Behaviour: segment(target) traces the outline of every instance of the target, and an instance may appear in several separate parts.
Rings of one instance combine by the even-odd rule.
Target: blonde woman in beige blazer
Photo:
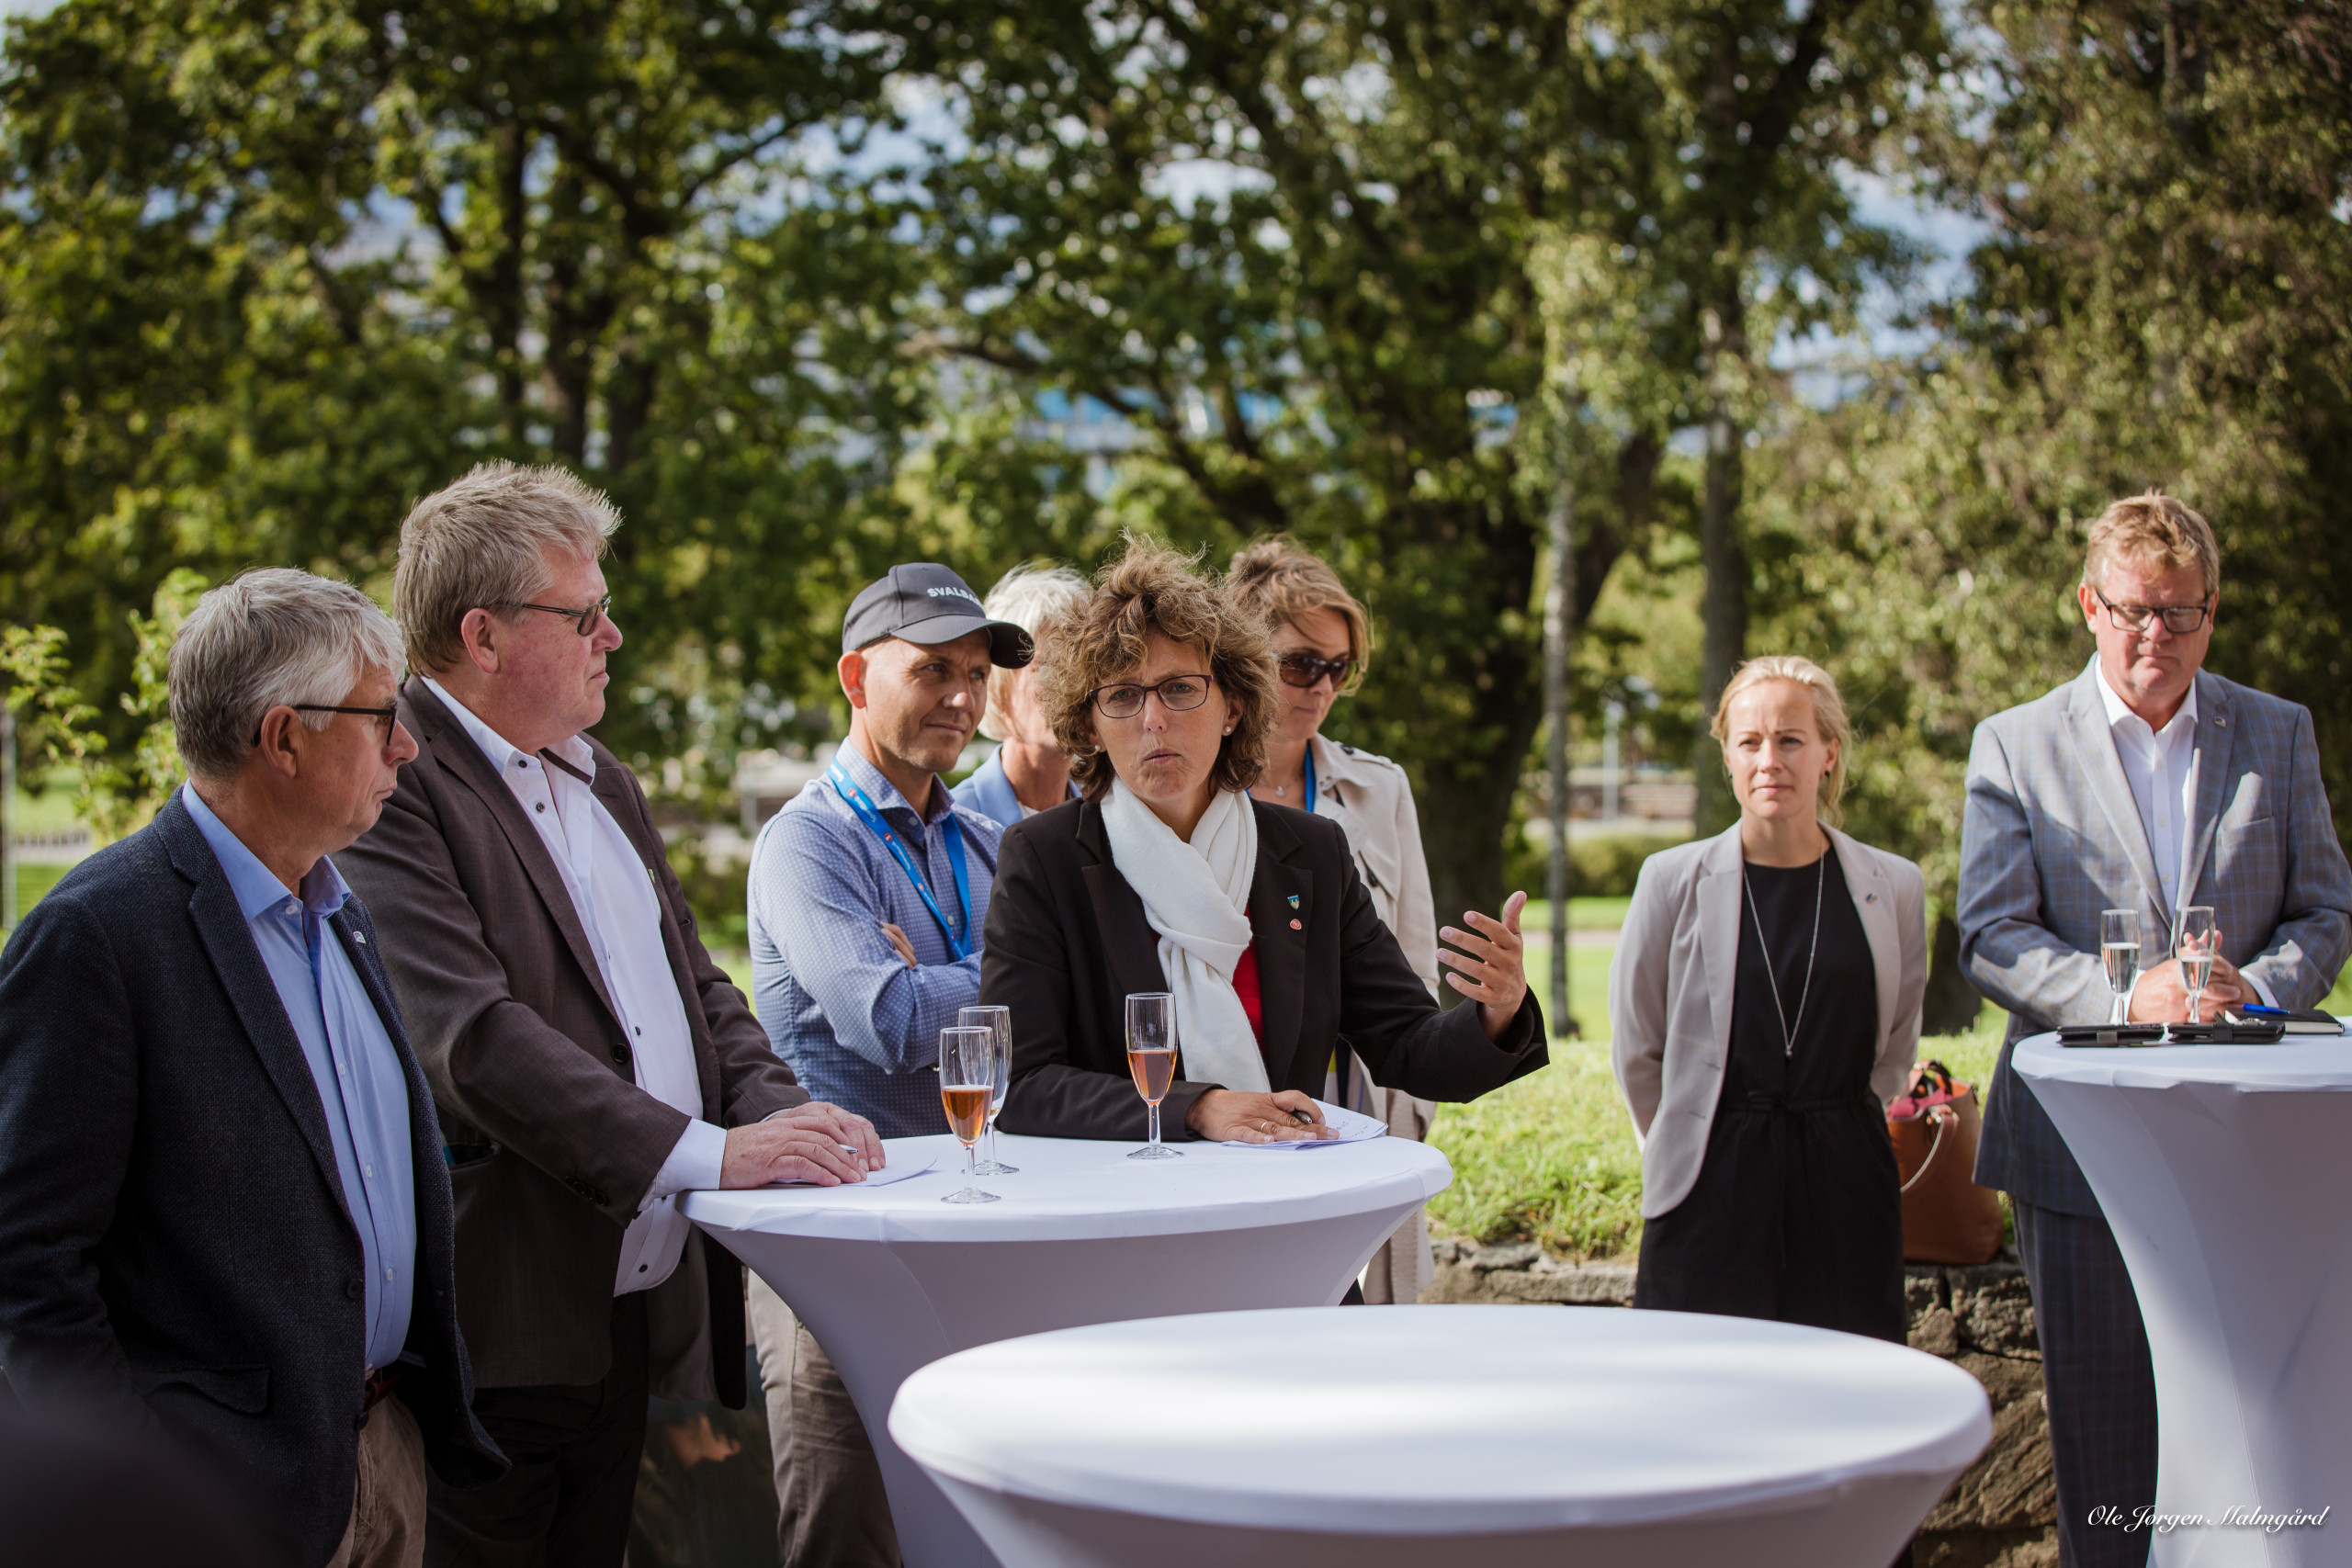
[[[1268,617],[1280,673],[1283,707],[1268,743],[1268,768],[1251,795],[1263,802],[1303,809],[1336,821],[1346,833],[1357,872],[1411,966],[1434,996],[1440,995],[1437,928],[1414,800],[1405,769],[1385,758],[1329,740],[1318,729],[1339,695],[1356,688],[1370,650],[1369,615],[1327,563],[1286,540],[1273,538],[1250,546],[1234,557],[1228,581],[1236,595]],[[1392,1135],[1423,1139],[1436,1112],[1433,1102],[1373,1083],[1361,1060],[1343,1051],[1333,1062],[1326,1098],[1386,1122]],[[1419,1208],[1369,1263],[1362,1283],[1367,1303],[1412,1303],[1434,1279],[1426,1221]]]
[[[1922,875],[1912,862],[1859,842],[1836,827],[1851,734],[1833,680],[1811,660],[1781,657],[1750,660],[1728,682],[1713,724],[1743,815],[1725,833],[1654,855],[1644,865],[1610,972],[1612,1062],[1642,1145],[1645,1229],[1634,1304],[1804,1323],[1901,1341],[1905,1337],[1899,1187],[1883,1110],[1905,1084],[1916,1045],[1928,964]]]

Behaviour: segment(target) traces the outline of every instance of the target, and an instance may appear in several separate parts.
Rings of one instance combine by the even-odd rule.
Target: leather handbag
[[[1904,1255],[1906,1261],[1971,1265],[1989,1262],[2004,1240],[2005,1217],[1996,1193],[1973,1181],[1981,1126],[1981,1107],[1973,1086],[1955,1081],[1945,1065],[1933,1059],[1913,1067],[1908,1087],[1887,1109],[1887,1122],[1901,1180]]]

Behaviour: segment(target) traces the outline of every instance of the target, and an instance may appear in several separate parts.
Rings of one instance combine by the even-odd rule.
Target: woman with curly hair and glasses
[[[1263,770],[1278,682],[1262,618],[1168,549],[1133,540],[1082,608],[1058,622],[1038,681],[1054,732],[1070,757],[1082,798],[1028,818],[1006,832],[986,927],[980,999],[1011,1007],[1016,1023],[1012,1084],[1001,1119],[1009,1132],[1140,1140],[1147,1115],[1126,1067],[1123,999],[1136,992],[1173,994],[1181,1071],[1161,1106],[1175,1136],[1273,1143],[1328,1135],[1313,1097],[1343,1035],[1381,1081],[1437,1100],[1466,1100],[1546,1063],[1542,1015],[1524,981],[1515,894],[1500,919],[1474,914],[1471,931],[1445,931],[1447,982],[1476,1005],[1441,1010],[1375,910],[1340,829],[1327,821],[1253,801],[1247,791]]]

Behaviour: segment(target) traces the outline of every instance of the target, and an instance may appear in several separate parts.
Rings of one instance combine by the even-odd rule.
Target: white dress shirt
[[[643,1205],[623,1236],[615,1295],[650,1289],[668,1279],[679,1261],[692,1225],[675,1211],[676,1192],[720,1186],[725,1131],[700,1119],[700,1085],[684,1003],[664,948],[651,873],[613,817],[582,779],[513,746],[429,676],[425,682],[491,761],[537,828],[563,879],[598,964],[604,984],[629,1041],[638,1087],[695,1120],[686,1127],[655,1178]],[[588,743],[575,736],[549,752],[585,776],[596,767]]]
[[[2117,755],[2130,787],[2157,872],[2159,895],[2167,919],[2177,927],[2181,908],[2193,890],[2179,886],[2195,814],[2198,785],[2195,736],[2199,713],[2194,682],[2179,708],[2160,732],[2131,710],[2109,682],[2096,655],[2091,662]],[[2267,988],[2247,976],[2266,1005],[2276,1005]],[[2162,937],[2163,947],[2169,952],[2171,931]]]

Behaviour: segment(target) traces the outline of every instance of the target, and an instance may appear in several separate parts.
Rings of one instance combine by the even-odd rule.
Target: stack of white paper
[[[1387,1136],[1387,1124],[1377,1119],[1318,1100],[1317,1104],[1334,1137],[1312,1140],[1282,1141],[1261,1144],[1233,1140],[1225,1141],[1227,1147],[1291,1150],[1327,1147]]]

